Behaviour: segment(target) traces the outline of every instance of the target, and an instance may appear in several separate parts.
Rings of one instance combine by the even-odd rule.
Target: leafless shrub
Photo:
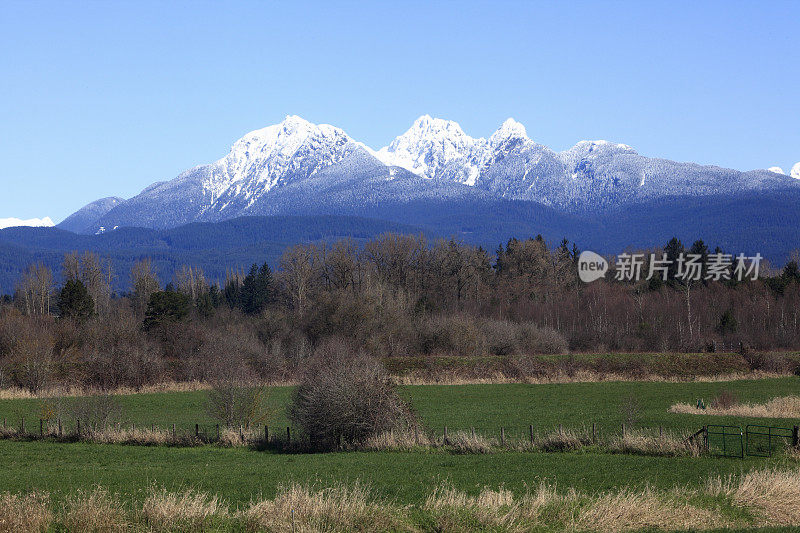
[[[620,409],[625,421],[627,427],[632,428],[637,424],[638,424],[641,413],[641,407],[639,399],[635,395],[630,394],[623,400],[620,406]]]
[[[530,354],[566,354],[568,351],[568,344],[563,335],[553,328],[538,326],[532,323],[520,323],[518,332],[520,349],[523,353]]]
[[[82,427],[94,431],[102,430],[122,421],[124,413],[123,407],[117,398],[111,395],[104,394],[100,395],[77,397],[70,400],[68,410],[72,419],[76,420],[80,420]]]
[[[481,330],[486,339],[487,348],[489,353],[493,355],[511,355],[519,352],[520,340],[519,327],[512,322],[503,320],[484,320],[481,324]]]
[[[710,402],[710,407],[721,410],[728,410],[739,403],[739,399],[735,392],[728,389],[724,389],[717,394]]]
[[[227,428],[236,427],[248,427],[266,421],[268,417],[268,409],[265,403],[268,389],[257,386],[248,386],[230,381],[219,381],[214,384],[213,388],[207,391],[206,410],[210,417],[218,421]]]
[[[394,387],[381,363],[370,357],[339,352],[335,354],[317,353],[301,383],[294,393],[292,403],[289,408],[289,417],[309,438],[314,447],[331,448],[340,444],[358,444],[385,431],[398,428],[409,419],[407,408],[397,395]]]
[[[453,316],[446,316],[442,315],[423,319],[419,324],[415,349],[424,354],[435,354],[440,353],[458,355],[483,355],[486,351],[485,338],[475,320],[471,317],[457,315]]]

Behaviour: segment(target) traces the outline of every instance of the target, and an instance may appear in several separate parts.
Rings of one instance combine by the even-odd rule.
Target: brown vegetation
[[[795,419],[800,418],[800,397],[794,396],[774,398],[762,404],[753,404],[733,402],[715,402],[705,409],[699,408],[695,405],[679,403],[671,406],[669,411],[673,413],[745,417],[764,418],[786,418]]]
[[[471,368],[417,368],[405,379],[500,379],[512,381],[574,379],[574,375],[621,376],[625,379],[660,377],[691,379],[697,375],[795,372],[800,364],[798,357],[775,352],[800,348],[800,278],[791,267],[756,282],[704,281],[685,286],[674,280],[634,284],[607,279],[588,284],[578,282],[575,251],[565,243],[551,250],[541,238],[509,241],[494,254],[454,241],[426,242],[423,237],[385,234],[361,246],[353,241],[300,245],[287,249],[274,276],[265,264],[246,273],[232,269],[225,280],[210,281],[197,267],[180,266],[164,291],[146,258],[133,266],[126,294],[113,294],[111,264],[92,253],[66,255],[60,275],[34,264],[20,280],[13,301],[0,300],[0,389],[16,387],[38,395],[50,389],[75,387],[95,390],[142,389],[160,382],[217,382],[233,372],[243,383],[300,380],[306,360],[320,347],[336,338],[357,347],[368,356],[389,359],[390,365],[404,366],[406,358],[500,358],[503,363]],[[79,320],[61,315],[56,296],[62,281],[81,282],[91,298],[81,303],[95,308]],[[713,352],[702,358],[605,357],[594,360],[558,355],[570,352],[652,353]]]

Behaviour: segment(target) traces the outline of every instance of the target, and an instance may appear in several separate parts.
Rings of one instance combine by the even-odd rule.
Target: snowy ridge
[[[771,169],[746,172],[641,156],[630,146],[603,140],[583,141],[560,153],[530,139],[523,124],[509,118],[487,138],[472,138],[456,122],[423,115],[387,146],[375,151],[352,139],[343,130],[327,124],[314,124],[296,116],[288,116],[280,123],[250,132],[234,143],[228,154],[215,162],[190,169],[172,180],[152,184],[132,199],[116,202],[102,202],[84,209],[83,215],[98,214],[84,231],[89,232],[120,226],[171,227],[195,221],[215,221],[256,214],[300,213],[312,209],[335,213],[363,206],[425,198],[457,202],[474,196],[532,201],[573,213],[591,213],[663,197],[712,195],[800,186],[800,164],[794,166],[790,177]],[[83,225],[84,217],[72,221]]]
[[[22,219],[11,217],[9,218],[0,218],[0,229],[12,227],[28,226],[29,227],[52,227],[54,224],[50,217],[26,219]]]

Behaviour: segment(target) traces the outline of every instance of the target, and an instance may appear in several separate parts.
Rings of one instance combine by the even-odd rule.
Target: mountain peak
[[[605,140],[584,140],[579,142],[569,149],[568,152],[575,153],[582,153],[586,154],[596,152],[627,153],[637,154],[636,153],[635,149],[628,145],[620,143],[615,143]]]
[[[495,145],[508,139],[518,139],[529,140],[524,125],[511,118],[507,118],[503,123],[492,135],[489,140],[490,145]]]
[[[800,180],[800,162],[797,162],[792,168],[790,174],[791,177]]]

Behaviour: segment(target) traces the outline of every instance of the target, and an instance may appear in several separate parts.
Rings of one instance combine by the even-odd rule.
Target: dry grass
[[[365,487],[357,483],[351,488],[341,485],[317,491],[295,484],[282,488],[274,500],[264,500],[253,503],[241,514],[248,531],[278,531],[307,532],[327,531],[331,532],[364,531],[395,531],[410,530],[408,523],[403,520],[405,509],[387,503],[373,500]]]
[[[591,370],[580,369],[572,373],[556,372],[541,376],[532,376],[518,377],[497,373],[483,377],[465,377],[455,373],[451,374],[444,373],[432,376],[428,373],[412,371],[401,376],[393,376],[393,382],[399,385],[462,385],[519,383],[532,384],[602,383],[600,382],[644,382],[685,383],[689,382],[702,383],[712,383],[745,380],[758,380],[772,378],[784,377],[791,374],[785,373],[754,371],[743,373],[733,373],[685,377],[679,376],[671,377],[654,374],[630,375],[615,373],[598,372]]]
[[[735,505],[747,508],[761,518],[760,525],[769,525],[794,526],[800,525],[800,471],[796,470],[783,471],[779,470],[759,470],[743,474],[737,478],[730,477],[723,479],[716,479],[709,481],[708,492],[713,495],[722,495],[728,497]]]
[[[668,432],[658,435],[639,430],[631,430],[622,435],[612,438],[607,445],[610,452],[617,453],[640,455],[669,457],[678,456],[689,456],[696,457],[700,456],[703,450],[699,443],[693,441],[688,443],[685,438],[680,435]]]
[[[775,397],[764,404],[750,404],[742,403],[730,405],[723,407],[708,407],[704,409],[698,409],[695,405],[680,403],[672,405],[668,411],[672,413],[729,416],[761,418],[800,418],[800,397],[796,396]]]
[[[544,451],[547,452],[562,452],[578,450],[584,446],[592,444],[592,436],[588,432],[568,430],[561,430],[554,432],[535,437],[533,444],[528,443],[523,445],[524,448]]]
[[[227,517],[229,508],[222,504],[218,497],[191,490],[186,490],[182,492],[169,492],[165,489],[153,489],[143,504],[142,514],[147,525],[154,531],[201,531],[206,529],[214,517]]]
[[[40,532],[53,528],[59,531],[111,532],[128,530],[167,531],[185,531],[230,530],[298,532],[401,531],[435,530],[446,531],[467,531],[484,530],[518,532],[535,530],[568,531],[704,530],[735,527],[800,526],[800,469],[757,470],[723,478],[710,478],[701,489],[679,487],[665,492],[648,487],[636,490],[625,488],[592,494],[579,493],[572,489],[559,493],[554,486],[543,483],[533,490],[517,496],[507,489],[484,487],[477,495],[461,491],[446,483],[436,487],[421,506],[416,508],[374,498],[369,490],[360,483],[318,489],[294,484],[281,488],[275,498],[256,501],[234,514],[215,496],[189,490],[179,493],[153,488],[141,509],[126,513],[118,498],[99,487],[67,498],[61,514],[53,513],[47,496],[37,493],[26,495],[0,494],[0,532]]]
[[[369,438],[364,444],[360,445],[357,449],[369,451],[408,451],[422,447],[429,447],[433,445],[433,441],[423,431],[403,430],[391,430]]]
[[[64,507],[64,524],[68,531],[96,533],[110,533],[128,530],[128,524],[123,506],[117,497],[101,487],[97,487],[90,492],[79,491],[74,495],[67,498]]]
[[[649,487],[639,491],[623,490],[604,493],[589,499],[586,505],[580,508],[573,525],[575,530],[615,532],[647,529],[692,530],[716,528],[726,526],[728,521],[717,513],[691,505],[679,496],[675,497],[655,491]]]
[[[49,506],[49,498],[47,494],[33,492],[24,496],[7,493],[0,494],[0,533],[35,533],[47,530],[53,521],[53,514]]]

